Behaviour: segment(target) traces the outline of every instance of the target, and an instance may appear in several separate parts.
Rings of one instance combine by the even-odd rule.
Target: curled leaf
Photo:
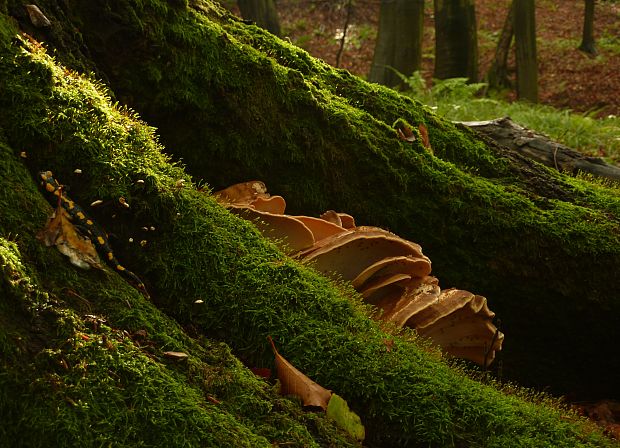
[[[331,392],[313,381],[292,365],[283,357],[279,354],[271,337],[267,337],[270,343],[275,356],[275,360],[277,375],[281,385],[281,395],[294,395],[300,398],[304,406],[319,407],[326,411],[331,397]]]
[[[424,124],[420,124],[418,127],[423,145],[431,154],[433,154],[433,150],[431,146],[427,128]]]
[[[165,351],[167,352],[163,352],[163,356],[170,359],[177,361],[183,361],[187,359],[188,358],[188,354],[183,352],[171,351]]]
[[[415,141],[416,137],[411,128],[403,123],[400,123],[396,130],[398,135],[401,140],[411,143]]]

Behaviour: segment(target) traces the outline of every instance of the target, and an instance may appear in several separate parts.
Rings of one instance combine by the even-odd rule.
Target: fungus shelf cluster
[[[450,355],[469,360],[486,367],[493,361],[496,352],[501,349],[504,336],[493,324],[494,313],[488,308],[486,298],[466,291],[452,288],[441,291],[438,279],[431,275],[431,260],[423,254],[419,245],[378,227],[356,226],[354,218],[348,214],[328,211],[318,217],[285,215],[286,202],[283,197],[269,194],[264,183],[260,181],[251,181],[234,185],[214,193],[214,197],[233,213],[252,222],[264,236],[275,241],[285,252],[329,277],[349,281],[367,302],[381,309],[378,318],[391,322],[400,327],[407,326],[415,329],[419,335],[429,338]]]

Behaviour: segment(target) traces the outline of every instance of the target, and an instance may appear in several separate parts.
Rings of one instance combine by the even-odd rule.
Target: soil
[[[597,0],[595,8],[595,37],[599,54],[593,58],[576,49],[581,42],[584,1],[541,0],[537,2],[536,14],[539,69],[539,94],[541,103],[582,112],[591,112],[598,116],[620,115],[620,2]],[[278,0],[277,5],[284,36],[313,55],[363,77],[369,72],[377,34],[380,0]],[[480,60],[480,79],[484,77],[494,53],[497,39],[512,0],[477,0],[476,6]],[[433,2],[426,0],[424,50],[422,73],[429,81],[432,77],[434,58]],[[347,38],[339,60],[338,55],[349,2],[352,6],[347,29]],[[508,93],[507,98],[514,99],[514,93]],[[510,69],[514,77],[514,61]]]

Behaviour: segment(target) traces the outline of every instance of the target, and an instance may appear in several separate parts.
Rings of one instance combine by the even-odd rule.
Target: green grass
[[[464,78],[444,80],[436,80],[430,89],[418,73],[411,77],[406,78],[409,89],[404,93],[418,100],[428,106],[440,116],[453,121],[470,121],[487,120],[507,116],[511,117],[517,123],[547,135],[553,139],[588,155],[601,156],[609,162],[620,166],[620,117],[608,116],[604,118],[596,118],[597,110],[587,113],[576,113],[547,106],[521,102],[509,102],[495,98],[482,96],[478,93],[486,87],[484,83],[468,84]]]

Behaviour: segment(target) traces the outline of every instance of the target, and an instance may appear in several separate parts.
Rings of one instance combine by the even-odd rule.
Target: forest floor
[[[536,20],[537,24],[537,47],[539,63],[539,86],[540,102],[560,108],[568,108],[578,112],[591,112],[598,116],[620,115],[620,2],[598,0],[595,9],[595,37],[599,54],[595,57],[590,57],[577,49],[581,41],[583,18],[583,1],[542,0],[537,2]],[[284,36],[313,55],[332,65],[344,68],[357,75],[365,77],[371,64],[377,34],[380,0],[353,0],[347,31],[347,38],[338,62],[338,57],[344,25],[346,21],[348,0],[278,0],[277,5]],[[476,6],[480,60],[480,79],[484,78],[494,54],[496,43],[508,10],[511,0],[477,0]],[[432,77],[434,58],[434,31],[432,2],[426,1],[422,73],[429,81]],[[511,73],[514,78],[514,60],[511,64]],[[512,99],[514,95],[508,94],[508,99]]]

